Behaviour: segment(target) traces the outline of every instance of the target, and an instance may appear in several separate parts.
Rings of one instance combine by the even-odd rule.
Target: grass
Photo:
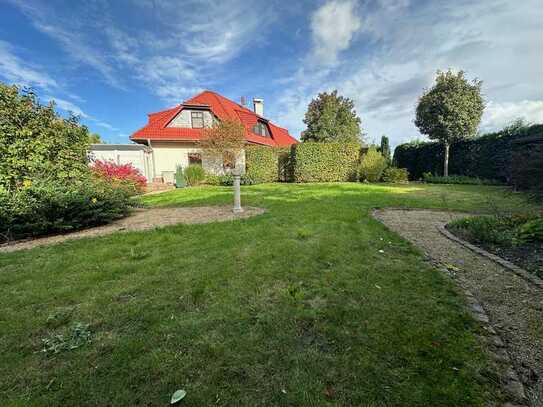
[[[377,406],[404,405],[477,406],[500,399],[491,366],[474,338],[477,326],[465,310],[450,281],[424,261],[420,252],[369,216],[372,207],[399,206],[486,211],[498,205],[508,211],[527,206],[521,195],[508,194],[503,188],[476,186],[325,184],[301,185],[273,184],[243,187],[243,204],[267,208],[265,215],[241,221],[196,225],[180,225],[152,231],[124,233],[0,255],[0,399],[3,405],[166,405],[175,389],[187,390],[184,406],[329,405],[354,405]],[[178,190],[142,199],[149,206],[187,206],[231,203],[231,188],[203,187]],[[43,352],[44,342],[58,335],[65,340],[74,337],[74,327],[85,327],[85,337],[74,350],[62,344],[57,352]]]

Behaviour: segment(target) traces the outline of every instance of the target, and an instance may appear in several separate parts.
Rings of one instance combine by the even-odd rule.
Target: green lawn
[[[242,221],[197,225],[181,225],[154,231],[120,234],[0,255],[0,405],[166,405],[175,389],[187,389],[184,406],[331,405],[357,406],[424,405],[456,406],[481,405],[500,397],[491,370],[474,337],[477,326],[464,311],[450,281],[424,261],[420,252],[368,216],[372,207],[399,206],[454,209],[479,212],[528,208],[521,195],[513,195],[498,187],[439,185],[386,186],[348,183],[301,185],[273,184],[244,187],[241,194],[245,204],[267,208],[266,214]],[[161,206],[213,205],[231,202],[230,188],[205,187],[173,191],[144,198],[145,204]],[[68,337],[76,323],[90,324],[91,340],[76,349],[44,354],[42,340],[60,334]]]

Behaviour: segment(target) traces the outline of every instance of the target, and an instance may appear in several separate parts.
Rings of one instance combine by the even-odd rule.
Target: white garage
[[[131,164],[136,168],[150,181],[153,179],[153,163],[151,149],[145,145],[137,144],[91,144],[89,152],[89,157],[91,161],[99,160],[106,161],[112,161],[118,164]]]

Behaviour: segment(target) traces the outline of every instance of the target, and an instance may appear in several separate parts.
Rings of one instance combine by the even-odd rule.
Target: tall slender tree
[[[389,142],[389,138],[385,135],[384,134],[381,138],[380,152],[387,161],[387,163],[391,163],[391,151]]]
[[[472,137],[476,134],[483,112],[485,105],[481,92],[482,82],[476,79],[470,82],[465,78],[463,70],[456,73],[449,70],[445,72],[438,71],[435,84],[431,89],[425,90],[418,103],[415,122],[422,134],[426,134],[430,139],[440,141],[444,147],[443,175],[448,176],[449,151],[451,144],[464,139]]]

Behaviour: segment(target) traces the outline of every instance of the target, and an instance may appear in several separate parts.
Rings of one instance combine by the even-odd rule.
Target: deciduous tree
[[[245,128],[240,122],[231,120],[222,120],[210,128],[205,129],[201,144],[201,148],[209,154],[220,157],[224,169],[234,168],[238,157],[243,149],[245,144]]]
[[[330,93],[325,92],[320,94],[314,99],[310,103],[304,119],[307,129],[303,132],[301,137],[302,141],[325,142],[361,142],[362,137],[361,122],[354,109],[354,103],[351,99],[338,95],[337,89]]]
[[[481,91],[482,82],[476,79],[470,82],[465,78],[463,70],[455,73],[450,70],[446,72],[437,71],[436,84],[430,89],[425,91],[419,100],[416,112],[415,124],[421,132],[433,140],[439,140],[444,146],[443,176],[448,176],[448,162],[450,145],[457,141],[471,137],[476,134],[482,115],[485,106]]]

